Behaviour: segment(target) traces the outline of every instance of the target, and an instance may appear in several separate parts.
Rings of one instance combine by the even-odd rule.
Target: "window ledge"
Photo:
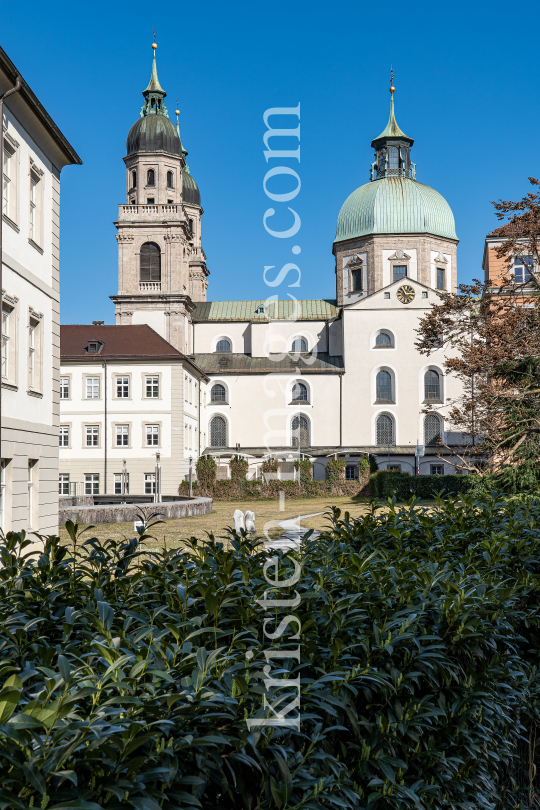
[[[428,399],[424,399],[422,404],[444,404],[443,400],[439,399],[432,398]]]
[[[4,389],[14,391],[18,391],[18,385],[14,383],[7,380],[2,380],[2,389]]]
[[[310,406],[311,404],[309,401],[305,400],[294,400],[289,403],[289,405],[295,405]]]
[[[384,350],[393,349],[396,347],[392,345],[387,345],[383,346],[379,345],[374,345],[372,348],[375,350]]]
[[[35,242],[30,237],[27,242],[32,246],[42,255],[44,254],[44,250]]]
[[[20,229],[16,223],[12,220],[5,214],[3,214],[2,218],[3,222],[4,222],[10,226],[16,233],[20,233]]]
[[[209,405],[224,406],[229,406],[227,405],[231,404],[226,401],[213,401],[209,403]]]
[[[376,399],[375,404],[390,404],[394,405],[396,404],[395,401],[391,400],[383,399]]]
[[[27,389],[27,394],[31,396],[39,398],[43,398],[43,393],[37,390],[33,389]]]

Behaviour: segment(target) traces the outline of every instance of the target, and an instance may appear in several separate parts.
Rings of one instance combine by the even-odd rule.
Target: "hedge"
[[[395,497],[399,500],[408,500],[414,495],[423,499],[433,499],[437,493],[443,490],[448,494],[468,493],[479,478],[477,476],[459,475],[428,475],[412,476],[407,473],[392,471],[379,471],[370,476],[369,484],[372,497],[381,498]]]
[[[212,537],[174,550],[139,548],[138,538],[122,542],[82,538],[71,523],[69,548],[50,536],[39,559],[28,558],[25,534],[9,534],[0,551],[0,646],[0,803],[3,810],[101,810],[175,810],[179,808],[219,810],[373,810],[453,810],[536,807],[539,759],[535,749],[540,703],[540,619],[540,500],[460,497],[439,500],[429,512],[412,501],[406,506],[368,514],[355,520],[335,509],[331,529],[305,544],[302,554],[278,552],[280,578],[292,577],[294,558],[300,566],[300,579],[289,588],[270,593],[263,569],[269,557],[255,539],[231,535],[226,545]],[[247,729],[246,720],[272,716],[262,703],[290,702],[300,692],[300,727]],[[267,637],[288,613],[297,616],[280,639]],[[264,599],[288,599],[290,603],[270,608]],[[275,655],[299,649],[299,658]]]
[[[215,500],[274,500],[278,498],[280,492],[284,492],[287,499],[341,496],[357,497],[366,495],[367,476],[362,480],[342,480],[333,485],[327,481],[314,480],[305,476],[304,481],[300,482],[289,480],[280,481],[274,480],[268,482],[248,480],[239,482],[231,480],[218,480],[210,487],[202,487],[197,482],[193,482],[193,494],[211,497]],[[180,494],[187,495],[189,491],[189,483],[184,481],[180,485],[179,490]]]

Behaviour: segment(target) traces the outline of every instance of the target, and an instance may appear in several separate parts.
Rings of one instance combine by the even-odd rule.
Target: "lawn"
[[[282,521],[302,515],[329,511],[332,505],[339,506],[343,511],[348,510],[356,517],[367,510],[366,500],[356,501],[348,497],[321,498],[290,500],[285,500],[281,511],[279,501],[214,501],[212,514],[168,520],[154,528],[153,533],[158,544],[172,547],[180,545],[186,537],[206,538],[206,532],[212,532],[217,536],[224,534],[225,527],[233,525],[233,514],[236,508],[242,511],[252,510],[255,514],[257,533],[262,533],[264,525],[267,521]],[[135,536],[133,522],[123,523],[102,524],[87,532],[86,537],[97,537],[101,539],[131,537]],[[306,528],[324,529],[328,524],[327,518],[322,514],[316,517],[307,519],[300,524]],[[275,539],[284,532],[278,526],[269,530],[269,536]],[[62,540],[67,542],[68,536],[64,526],[58,531]],[[152,541],[148,541],[148,545],[153,545]]]

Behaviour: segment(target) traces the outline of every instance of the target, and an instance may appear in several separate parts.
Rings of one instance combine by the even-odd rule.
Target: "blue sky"
[[[480,275],[485,233],[498,225],[489,200],[521,198],[528,190],[528,175],[538,175],[539,91],[535,50],[528,42],[527,32],[538,29],[540,6],[537,2],[413,2],[409,5],[356,2],[200,2],[196,4],[140,2],[46,3],[27,0],[22,13],[3,15],[1,44],[84,161],[83,167],[67,167],[62,174],[61,227],[62,323],[81,323],[99,319],[114,323],[114,308],[108,296],[117,292],[116,205],[125,201],[125,135],[138,116],[151,67],[152,29],[156,27],[159,78],[171,113],[179,96],[181,134],[192,173],[199,185],[204,209],[203,244],[211,272],[208,300],[266,298],[270,289],[263,283],[263,266],[296,261],[302,270],[301,287],[289,290],[300,298],[335,297],[332,247],[337,216],[346,196],[369,179],[370,142],[385,127],[388,118],[390,65],[395,66],[396,116],[400,127],[416,141],[413,150],[419,180],[439,190],[453,208],[458,236],[458,277],[462,283]],[[299,257],[291,254],[292,241],[272,238],[263,228],[263,212],[270,206],[261,184],[268,167],[263,156],[263,111],[272,106],[294,106],[301,102],[301,191],[294,202],[303,224],[294,242],[302,248]],[[277,290],[281,298],[287,295],[284,283]]]

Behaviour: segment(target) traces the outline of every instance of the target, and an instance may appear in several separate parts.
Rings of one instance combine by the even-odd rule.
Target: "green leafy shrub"
[[[330,458],[327,463],[325,470],[326,479],[330,485],[336,484],[340,481],[345,479],[345,475],[346,459],[338,457],[336,458]]]
[[[303,458],[295,460],[294,465],[295,469],[299,470],[299,474],[300,484],[304,485],[309,487],[313,480],[313,466],[309,458]]]
[[[208,491],[211,491],[214,485],[216,478],[216,464],[215,459],[211,456],[200,456],[196,463],[197,479],[201,488]]]
[[[372,496],[379,498],[395,497],[399,500],[408,500],[414,495],[423,499],[433,499],[437,493],[443,490],[448,494],[468,493],[479,476],[449,475],[429,475],[413,476],[405,472],[381,470],[370,476],[370,489]],[[493,485],[483,491],[485,495],[492,491]]]
[[[299,606],[268,609],[258,602],[269,587],[262,570],[267,557],[256,540],[230,535],[228,548],[213,538],[175,550],[141,550],[138,538],[122,542],[81,539],[74,524],[66,524],[73,542],[69,549],[50,536],[39,559],[28,558],[25,535],[10,534],[0,549],[0,614],[2,655],[0,703],[0,803],[5,810],[31,808],[90,810],[203,808],[207,810],[276,810],[344,808],[348,810],[455,810],[536,806],[538,759],[533,742],[539,718],[540,500],[457,497],[438,501],[435,510],[420,509],[413,500],[404,508],[372,513],[355,520],[335,509],[331,529],[280,561],[280,578],[292,575],[291,557],[301,561],[301,578],[291,587],[302,596]],[[246,719],[264,716],[263,695],[286,702],[298,692],[264,685],[269,661],[273,678],[300,679],[301,728],[247,730]],[[292,611],[300,619],[300,639],[292,641],[297,622],[275,641],[264,637],[263,622],[279,620]],[[300,644],[300,659],[268,657],[265,653],[295,649]]]
[[[261,471],[264,473],[276,473],[279,469],[279,462],[277,458],[265,458],[261,465]]]
[[[374,473],[378,471],[378,463],[376,458],[373,454],[369,454],[368,456],[369,468],[371,473]]]
[[[230,461],[230,468],[231,480],[235,483],[243,483],[246,479],[249,466],[248,460],[240,456],[233,456]]]

